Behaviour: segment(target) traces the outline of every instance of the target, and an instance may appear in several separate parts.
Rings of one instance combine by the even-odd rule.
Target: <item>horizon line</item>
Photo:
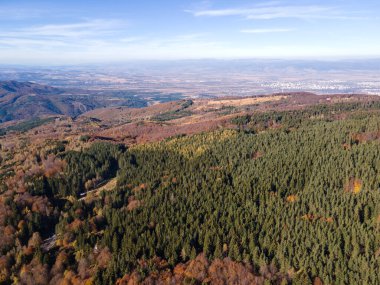
[[[311,57],[252,57],[216,58],[207,57],[203,58],[182,58],[152,59],[149,58],[145,59],[133,59],[101,61],[81,62],[76,63],[72,62],[68,63],[23,63],[0,63],[0,67],[4,67],[8,66],[12,67],[23,66],[34,66],[38,67],[53,66],[69,66],[102,65],[119,65],[132,62],[136,63],[141,62],[145,63],[152,62],[185,62],[216,61],[242,61],[246,60],[251,61],[301,61],[305,62],[309,61],[322,62],[334,62],[355,61],[359,61],[380,60],[380,55],[374,55],[372,56],[345,56],[339,57],[335,56]]]

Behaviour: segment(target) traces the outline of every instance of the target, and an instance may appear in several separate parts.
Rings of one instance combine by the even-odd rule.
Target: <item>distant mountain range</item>
[[[93,109],[102,107],[117,106],[144,107],[148,105],[148,101],[129,94],[116,95],[113,93],[105,94],[93,91],[81,90],[75,90],[63,89],[29,82],[7,81],[0,81],[0,123],[13,120],[20,120],[53,115],[59,115],[76,116]]]

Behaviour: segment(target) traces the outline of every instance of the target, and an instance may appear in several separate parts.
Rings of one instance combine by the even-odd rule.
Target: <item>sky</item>
[[[236,0],[232,1],[150,0],[68,0],[61,1],[43,0],[0,0],[0,64],[73,64],[111,62],[119,62],[134,60],[220,59],[263,58],[288,59],[299,58],[303,59],[380,58],[380,0],[334,0],[258,1]]]

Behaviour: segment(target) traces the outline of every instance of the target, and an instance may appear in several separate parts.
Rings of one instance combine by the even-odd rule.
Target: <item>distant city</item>
[[[126,91],[138,94],[149,92],[159,92],[165,94],[177,93],[187,97],[199,98],[206,97],[235,96],[251,96],[274,93],[303,91],[321,94],[363,94],[376,95],[380,94],[380,60],[334,61],[246,60],[206,60],[200,61],[135,62],[106,66],[48,67],[32,67],[4,66],[0,67],[0,80],[7,80],[28,81],[57,87],[103,91]]]

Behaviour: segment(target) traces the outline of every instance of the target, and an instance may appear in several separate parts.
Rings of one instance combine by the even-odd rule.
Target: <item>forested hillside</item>
[[[39,117],[66,116],[75,117],[88,111],[100,108],[109,107],[132,107],[137,108],[146,107],[150,101],[165,102],[181,99],[182,95],[177,93],[163,94],[159,92],[137,92],[125,90],[109,90],[105,92],[101,90],[70,89],[60,88],[29,82],[7,81],[0,81],[0,124],[8,121],[31,120]]]
[[[41,284],[195,284],[380,284],[380,127],[379,104],[375,102],[311,106],[303,110],[262,112],[243,115],[230,120],[235,127],[191,136],[177,136],[160,142],[129,147],[106,143],[95,143],[89,148],[66,151],[64,142],[57,142],[47,150],[33,152],[33,159],[24,164],[22,169],[16,169],[10,164],[11,156],[3,156],[1,168],[13,170],[1,177],[0,218],[0,283]]]

